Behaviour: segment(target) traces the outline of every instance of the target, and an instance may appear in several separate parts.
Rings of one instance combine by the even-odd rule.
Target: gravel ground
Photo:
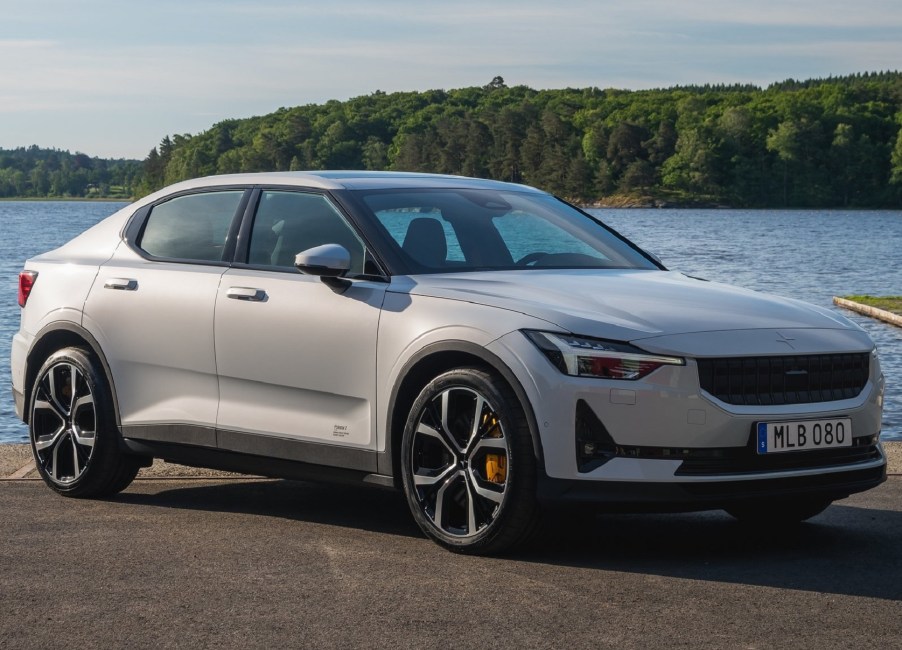
[[[226,478],[243,476],[234,473],[191,467],[169,463],[156,459],[151,467],[142,469],[137,478]],[[31,451],[29,445],[23,444],[5,444],[0,446],[0,481],[18,472],[31,462]],[[885,442],[884,447],[888,457],[888,473],[902,474],[902,442]],[[32,470],[16,478],[37,478],[37,474],[32,465]]]

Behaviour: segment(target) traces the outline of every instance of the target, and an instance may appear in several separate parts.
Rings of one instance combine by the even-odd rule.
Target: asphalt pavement
[[[442,648],[669,648],[833,648],[902,647],[902,477],[892,476],[882,487],[840,502],[794,532],[778,534],[745,529],[723,513],[583,516],[562,521],[530,550],[502,558],[475,558],[450,554],[425,539],[416,528],[399,493],[382,489],[254,479],[138,479],[125,493],[104,502],[60,498],[36,480],[0,481],[0,648],[90,647],[107,648],[383,647]]]

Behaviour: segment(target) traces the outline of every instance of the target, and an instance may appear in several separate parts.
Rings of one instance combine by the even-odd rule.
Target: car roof
[[[459,176],[405,172],[337,170],[314,171],[247,173],[211,176],[185,181],[163,189],[167,194],[175,191],[214,186],[270,185],[293,186],[331,190],[354,189],[483,189],[541,193],[538,189],[525,185]]]

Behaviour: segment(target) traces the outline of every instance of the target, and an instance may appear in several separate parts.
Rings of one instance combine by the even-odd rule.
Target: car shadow
[[[561,514],[550,517],[540,534],[527,548],[508,554],[497,561],[531,563],[605,571],[613,571],[896,600],[902,600],[902,512],[861,507],[839,503],[816,518],[790,530],[776,531],[744,527],[723,512],[621,515],[576,513],[572,516]],[[151,493],[128,491],[116,496],[116,501],[140,505],[193,510],[249,514],[356,529],[426,540],[411,517],[401,492],[362,486],[324,484],[277,480],[256,480],[180,486]],[[449,555],[449,562],[467,562],[465,558]]]
[[[698,513],[655,515],[602,515],[577,522],[555,522],[529,549],[518,556],[520,560],[563,566],[646,574],[694,580],[721,582],[896,600],[902,600],[902,512],[835,504],[818,517],[790,529],[770,530],[742,525],[721,511]]]
[[[403,495],[400,491],[362,486],[268,479],[222,482],[211,478],[212,483],[195,483],[151,493],[128,491],[121,493],[114,498],[119,502],[160,507],[230,513],[240,513],[368,530],[374,532],[414,537],[421,536],[421,532],[411,517]]]

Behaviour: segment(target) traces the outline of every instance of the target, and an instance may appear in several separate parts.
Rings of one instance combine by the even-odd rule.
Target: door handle
[[[138,283],[136,279],[122,278],[108,278],[104,284],[104,288],[108,289],[130,291],[135,291],[138,287]]]
[[[245,287],[230,287],[226,294],[228,298],[239,300],[261,302],[267,300],[267,295],[265,291],[260,289]]]

